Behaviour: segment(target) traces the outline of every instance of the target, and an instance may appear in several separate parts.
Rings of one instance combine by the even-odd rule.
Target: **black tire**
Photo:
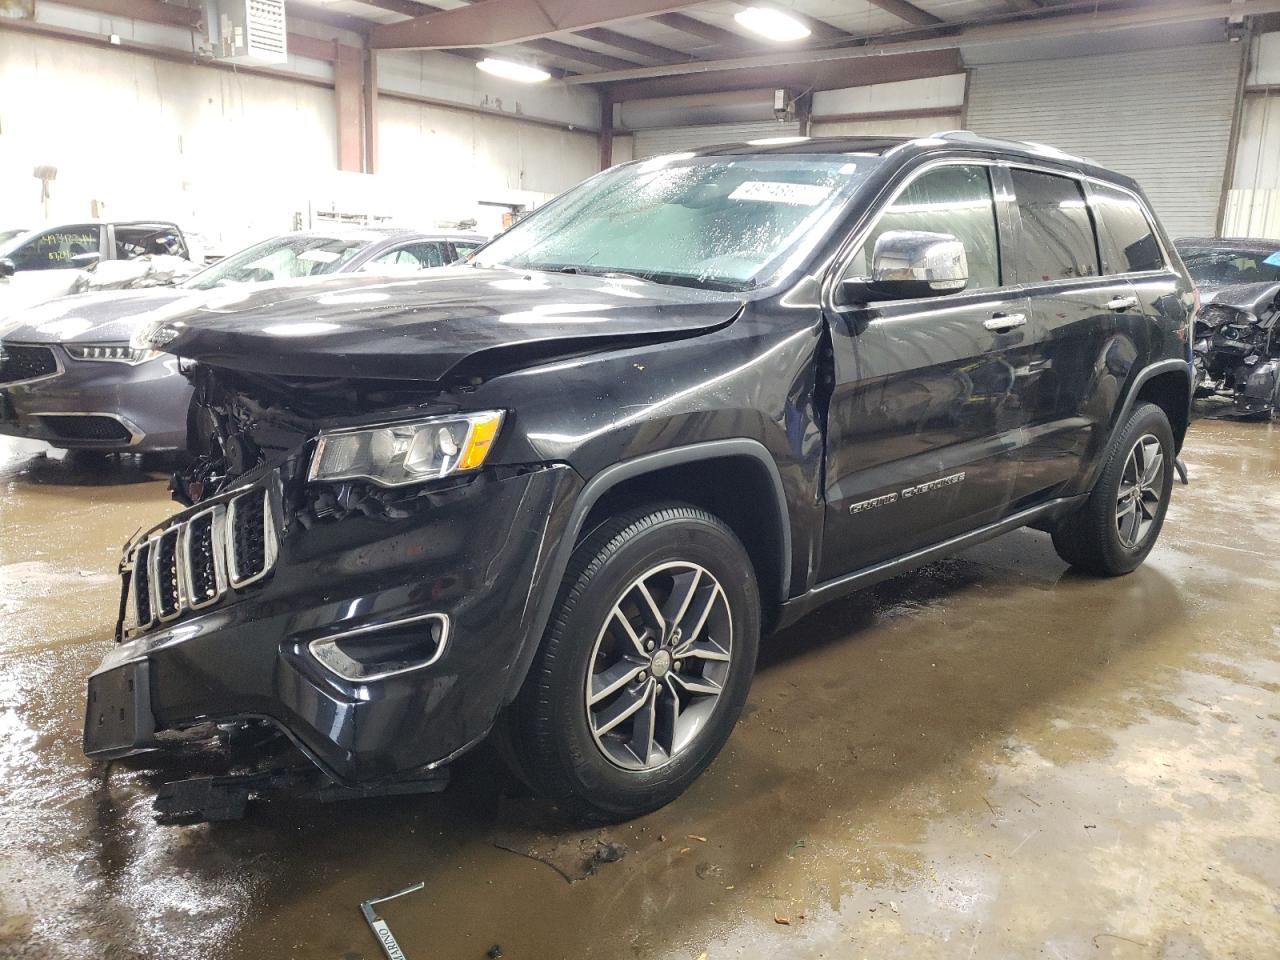
[[[727,741],[745,703],[755,666],[760,630],[760,603],[753,568],[746,550],[726,524],[706,511],[678,502],[625,511],[597,528],[575,549],[557,598],[557,605],[520,694],[500,719],[497,746],[516,774],[537,794],[558,804],[570,816],[594,822],[615,822],[648,813],[674,800],[704,771]],[[677,583],[701,585],[688,587],[688,614],[667,619],[688,626],[683,642],[695,646],[714,629],[729,637],[727,663],[711,663],[690,652],[678,661],[673,653],[683,647],[681,629],[668,629],[656,641],[657,650],[672,650],[660,675],[656,650],[647,670],[604,703],[621,703],[642,682],[653,691],[655,717],[662,708],[670,734],[670,753],[656,743],[651,724],[646,759],[635,758],[637,764],[656,763],[653,769],[624,769],[630,747],[619,740],[630,725],[640,730],[642,712],[604,733],[592,732],[606,725],[590,703],[591,683],[600,683],[607,645],[621,644],[628,657],[644,657],[643,648],[615,617],[642,582],[654,587],[650,594],[660,598],[662,577],[672,576],[670,593],[656,605],[678,609]],[[669,693],[679,707],[681,695],[690,695],[682,710],[702,723],[682,746],[675,732],[681,710],[658,705]],[[694,696],[683,683],[707,684],[705,673],[717,669],[718,696]],[[707,596],[704,619],[692,626]],[[723,604],[716,598],[715,585],[720,586]]]
[[[1173,486],[1175,453],[1172,430],[1165,412],[1153,403],[1138,403],[1116,436],[1089,498],[1082,507],[1058,521],[1053,530],[1053,544],[1060,557],[1082,571],[1101,576],[1117,576],[1129,573],[1142,563],[1157,541],[1167,510]],[[1125,537],[1119,515],[1122,482],[1129,489],[1125,471],[1133,468],[1136,445],[1152,437],[1158,444],[1161,458],[1157,472],[1161,489],[1148,500],[1151,515],[1147,526],[1132,543]],[[1135,510],[1142,510],[1142,503],[1134,503]],[[1139,500],[1147,496],[1140,490]]]

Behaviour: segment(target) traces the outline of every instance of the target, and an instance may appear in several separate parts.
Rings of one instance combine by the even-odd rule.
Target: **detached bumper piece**
[[[356,787],[346,787],[328,779],[319,770],[277,770],[229,776],[194,778],[166,783],[160,789],[153,804],[157,822],[166,825],[183,825],[240,820],[246,816],[250,801],[268,801],[282,799],[327,802],[387,796],[441,792],[447,787],[449,780],[448,768],[441,768],[418,777]]]

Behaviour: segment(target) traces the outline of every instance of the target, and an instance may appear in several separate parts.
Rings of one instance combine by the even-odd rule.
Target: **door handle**
[[[1138,306],[1138,300],[1136,296],[1121,296],[1110,299],[1104,303],[1104,308],[1111,311],[1120,312]]]
[[[984,329],[994,332],[1005,332],[1026,324],[1028,319],[1024,313],[1013,313],[1011,314],[997,314],[983,322]]]

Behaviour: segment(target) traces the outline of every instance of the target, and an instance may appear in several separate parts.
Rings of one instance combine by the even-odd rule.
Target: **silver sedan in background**
[[[399,229],[368,228],[346,231],[293,233],[267,240],[225,258],[174,287],[111,291],[60,298],[12,315],[0,341],[0,434],[45,441],[56,447],[117,452],[172,451],[186,449],[192,389],[172,356],[134,349],[130,342],[135,332],[159,310],[179,302],[210,297],[235,286],[363,270],[393,274],[441,266],[467,256],[485,241],[480,235],[416,232]]]

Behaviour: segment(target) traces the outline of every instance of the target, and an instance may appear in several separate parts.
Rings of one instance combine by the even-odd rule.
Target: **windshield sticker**
[[[789,204],[803,206],[815,206],[827,198],[831,192],[831,187],[817,185],[764,181],[746,181],[741,184],[729,195],[729,199]]]
[[[1280,266],[1280,251],[1277,251],[1266,258],[1263,262],[1265,265],[1274,266]]]

